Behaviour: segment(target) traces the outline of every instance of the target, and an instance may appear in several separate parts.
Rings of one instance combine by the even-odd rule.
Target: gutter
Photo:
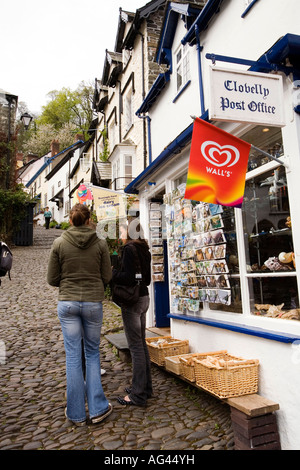
[[[181,41],[184,46],[187,42],[188,43],[192,44],[195,40],[196,35],[195,31],[195,27],[198,26],[198,34],[205,30],[207,27],[209,22],[212,18],[214,14],[218,12],[223,1],[224,0],[208,0],[208,1],[196,19],[187,33]]]
[[[31,179],[26,185],[26,187],[29,187],[34,181],[42,172],[54,159],[60,155],[69,151],[75,147],[76,146],[78,146],[84,144],[84,141],[80,140],[73,144],[69,147],[63,150],[57,154],[52,157],[48,158],[47,160],[38,171]]]

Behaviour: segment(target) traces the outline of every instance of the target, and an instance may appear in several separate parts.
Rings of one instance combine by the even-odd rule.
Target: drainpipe
[[[122,140],[121,123],[121,115],[123,111],[122,107],[122,103],[121,86],[121,81],[119,80],[117,80],[117,82],[119,85],[119,140],[120,144]]]
[[[152,153],[151,136],[151,127],[150,122],[151,124],[151,119],[149,116],[145,115],[141,115],[137,113],[136,112],[137,117],[141,118],[141,119],[147,120],[148,128],[148,144],[149,162],[149,166],[152,162]],[[145,168],[147,167],[146,161],[144,162]],[[146,152],[145,153],[146,155]]]
[[[199,85],[200,98],[201,116],[204,114],[205,110],[204,102],[203,83],[202,69],[201,62],[201,52],[202,48],[200,45],[200,40],[199,29],[198,25],[195,25],[195,34],[197,42],[198,65]]]

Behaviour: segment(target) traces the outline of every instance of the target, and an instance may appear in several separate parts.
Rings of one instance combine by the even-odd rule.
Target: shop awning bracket
[[[218,61],[237,64],[240,65],[245,65],[250,67],[254,67],[261,66],[264,70],[275,71],[279,71],[284,72],[287,76],[295,71],[293,67],[284,66],[280,64],[271,63],[267,61],[254,61],[246,59],[238,58],[227,56],[220,55],[209,53],[207,53],[205,57],[210,60],[211,60],[214,65]]]

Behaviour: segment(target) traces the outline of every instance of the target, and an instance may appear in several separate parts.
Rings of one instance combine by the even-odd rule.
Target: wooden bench
[[[234,434],[235,450],[281,450],[280,439],[277,426],[277,420],[275,412],[279,409],[279,404],[272,401],[258,394],[250,394],[237,397],[224,399],[220,398],[219,399],[230,406],[232,425]],[[172,375],[205,392],[210,393],[203,389],[195,382],[189,380],[178,373],[174,372],[167,367],[155,365],[163,369]],[[211,394],[217,399],[216,395]]]
[[[234,436],[236,450],[281,450],[280,439],[277,426],[277,420],[275,412],[279,409],[279,404],[257,394],[252,394],[233,398],[221,399],[222,401],[230,406],[232,425]],[[105,337],[120,350],[129,355],[126,360],[127,363],[131,360],[125,335],[118,334],[110,335]],[[157,367],[162,369],[174,376],[203,391],[206,391],[197,385],[197,384],[163,366],[159,366],[154,363]],[[147,337],[160,336],[159,331],[149,333],[147,330]],[[122,361],[125,357],[120,356]]]

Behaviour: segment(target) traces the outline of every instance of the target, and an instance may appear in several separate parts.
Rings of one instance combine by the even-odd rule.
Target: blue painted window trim
[[[191,80],[188,80],[185,84],[180,90],[173,100],[172,102],[175,103],[179,97],[189,85],[191,82]]]
[[[214,327],[228,330],[233,331],[240,333],[263,338],[284,343],[292,343],[296,341],[300,341],[300,336],[296,336],[286,333],[281,333],[263,329],[256,327],[251,327],[244,325],[240,325],[233,323],[228,322],[224,322],[206,318],[192,317],[176,314],[171,314],[166,315],[170,318],[192,322]]]

